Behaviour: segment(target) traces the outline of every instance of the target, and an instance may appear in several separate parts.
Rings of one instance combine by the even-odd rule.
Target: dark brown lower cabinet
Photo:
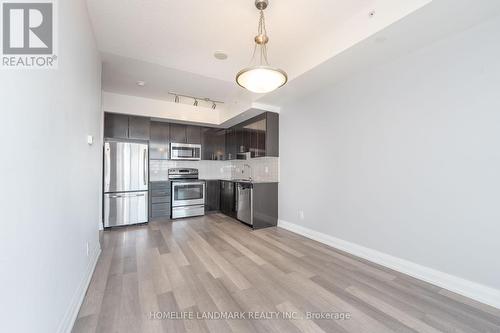
[[[235,218],[236,216],[235,191],[235,186],[234,182],[228,181],[220,181],[220,211],[226,215],[230,216]]]
[[[219,211],[220,209],[220,185],[221,187],[219,180],[207,180],[206,183],[206,197],[205,208],[206,212],[210,212]]]
[[[164,182],[150,182],[150,218],[170,218],[171,198],[171,190],[169,180]]]

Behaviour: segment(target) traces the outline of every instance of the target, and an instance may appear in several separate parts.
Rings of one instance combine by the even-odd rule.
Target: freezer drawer
[[[122,193],[104,194],[104,227],[109,227],[127,225],[148,222],[148,191],[143,192],[134,192]]]

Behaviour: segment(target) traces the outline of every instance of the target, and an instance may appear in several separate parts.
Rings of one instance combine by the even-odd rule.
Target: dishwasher
[[[249,183],[236,183],[236,207],[237,219],[249,225],[253,225],[253,184]]]

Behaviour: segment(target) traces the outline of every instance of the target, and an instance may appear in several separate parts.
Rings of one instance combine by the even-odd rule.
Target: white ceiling
[[[236,89],[235,85],[231,82],[205,76],[139,60],[106,53],[102,53],[103,67],[103,85],[106,91],[111,92],[139,96],[149,98],[171,101],[175,98],[167,93],[171,92],[198,97],[208,97],[214,100],[221,101],[226,101],[235,99],[252,101],[252,94],[243,89]],[[137,85],[137,81],[145,81],[145,86],[141,87]]]
[[[434,43],[448,36],[467,29],[500,15],[500,0],[436,0],[396,23],[382,30],[334,57],[317,66],[280,89],[260,98],[259,103],[283,106],[298,100],[323,88],[334,85],[367,69],[377,66]]]
[[[243,109],[251,102],[260,99],[262,95],[251,94],[236,85],[234,81],[235,74],[249,63],[253,48],[253,38],[257,30],[258,14],[253,0],[86,0],[100,51],[103,53],[103,90],[113,92],[157,99],[169,100],[168,91],[222,100],[228,105],[241,104]],[[271,64],[287,71],[291,81],[327,60],[425,5],[432,0],[270,0],[270,5],[265,12],[269,37],[269,59]],[[226,60],[216,60],[212,54],[217,50],[224,50],[230,57]],[[138,87],[135,83],[139,80],[146,81],[146,87]],[[376,14],[371,19],[369,14],[373,9]]]

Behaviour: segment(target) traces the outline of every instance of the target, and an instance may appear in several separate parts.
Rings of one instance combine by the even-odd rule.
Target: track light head
[[[215,110],[217,106],[218,105],[214,102],[213,101],[212,108],[213,109]]]
[[[194,101],[194,105],[193,103],[194,106],[198,106],[198,101],[196,98]]]
[[[178,95],[175,95],[175,103],[179,103],[180,99]]]

